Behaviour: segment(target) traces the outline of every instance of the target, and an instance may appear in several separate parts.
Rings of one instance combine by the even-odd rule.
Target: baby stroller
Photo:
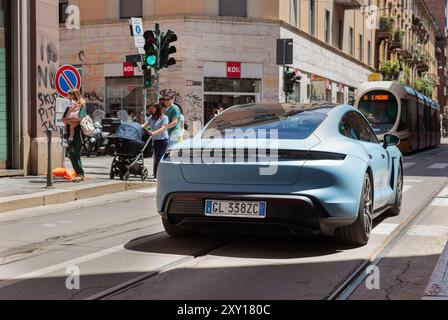
[[[112,180],[117,176],[124,181],[129,181],[130,175],[139,176],[143,182],[148,178],[148,171],[144,164],[144,154],[146,149],[150,144],[152,139],[150,136],[143,142],[143,128],[137,123],[131,122],[121,124],[117,130],[115,135],[110,136],[115,147],[115,153],[110,172],[110,179]]]

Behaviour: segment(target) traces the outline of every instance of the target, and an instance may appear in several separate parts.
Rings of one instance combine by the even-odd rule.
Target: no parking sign
[[[81,77],[78,70],[74,66],[68,65],[63,65],[57,70],[55,77],[55,83],[57,91],[61,97],[67,97],[70,90],[77,89],[79,90],[81,87]]]

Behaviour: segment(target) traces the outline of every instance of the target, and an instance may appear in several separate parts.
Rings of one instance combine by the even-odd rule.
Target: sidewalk
[[[77,184],[58,178],[54,180],[54,188],[50,189],[46,188],[46,176],[34,177],[26,177],[0,178],[0,213],[3,212],[51,204],[63,203],[118,192],[122,192],[127,190],[153,187],[155,183],[149,182],[141,182],[140,177],[134,178],[132,175],[128,182],[121,181],[117,178],[111,181],[109,175],[111,162],[113,157],[105,156],[100,157],[84,158],[82,159],[86,175],[86,181]],[[145,165],[152,176],[152,159],[145,159]],[[66,161],[66,167],[71,169],[70,161]]]

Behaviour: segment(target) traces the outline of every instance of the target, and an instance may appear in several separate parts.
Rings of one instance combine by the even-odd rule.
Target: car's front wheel
[[[195,235],[197,234],[193,231],[184,229],[177,226],[171,223],[168,219],[164,218],[162,218],[162,222],[165,230],[167,234],[174,238],[181,238],[190,237]]]
[[[373,188],[371,179],[369,174],[366,173],[364,180],[357,221],[351,225],[340,228],[336,230],[335,237],[339,242],[350,245],[366,245],[369,241],[373,225]]]

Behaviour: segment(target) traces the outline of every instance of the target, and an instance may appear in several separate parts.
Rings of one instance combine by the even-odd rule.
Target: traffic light
[[[145,45],[144,47],[145,53],[143,61],[143,69],[149,68],[153,68],[158,66],[159,44],[159,36],[158,32],[151,30],[144,32]]]
[[[173,43],[177,41],[178,40],[177,35],[171,30],[169,30],[162,36],[161,41],[160,63],[160,68],[165,68],[176,64],[176,62],[175,58],[169,56],[176,53],[177,51],[176,47],[171,45]]]
[[[143,70],[144,80],[144,88],[150,88],[152,85],[152,75],[151,68],[147,68]]]
[[[296,70],[288,68],[286,68],[284,72],[284,91],[286,95],[290,95],[290,94],[294,93],[294,85],[295,83],[299,83],[301,79],[301,77]]]

